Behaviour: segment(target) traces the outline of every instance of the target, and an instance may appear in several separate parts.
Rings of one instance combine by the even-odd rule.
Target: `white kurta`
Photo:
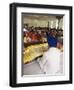
[[[46,52],[44,53],[42,58],[40,59],[42,60],[38,60],[39,63],[41,68],[44,72],[45,73],[51,75],[57,75],[61,73],[60,69],[61,71],[61,64],[60,66],[61,59],[60,54],[61,56],[61,53],[59,49],[53,47],[51,48]]]

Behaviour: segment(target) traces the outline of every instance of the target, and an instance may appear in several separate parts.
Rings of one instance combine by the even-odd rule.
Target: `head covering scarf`
[[[47,33],[46,33],[48,45],[51,47],[56,47],[57,45],[57,38],[56,38],[52,36]]]

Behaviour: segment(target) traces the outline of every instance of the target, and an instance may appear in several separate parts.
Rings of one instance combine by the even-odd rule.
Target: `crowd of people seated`
[[[41,43],[46,42],[47,42],[47,37],[46,33],[49,33],[47,34],[51,35],[59,40],[59,38],[63,37],[63,31],[64,30],[60,29],[59,30],[54,28],[53,29],[46,27],[34,27],[36,28],[32,27],[34,26],[30,27],[27,25],[26,24],[23,30],[24,34],[24,43],[30,43],[34,42],[32,43],[39,42],[43,42]]]

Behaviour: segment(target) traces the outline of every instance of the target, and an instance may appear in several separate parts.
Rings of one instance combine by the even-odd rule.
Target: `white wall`
[[[32,3],[45,4],[49,4],[53,5],[51,4],[56,5],[69,5],[73,6],[73,10],[74,8],[74,0],[0,0],[0,90],[7,90],[5,89],[10,90],[14,88],[10,88],[8,85],[9,81],[9,3],[14,2],[23,2],[26,3],[24,2],[28,3]],[[74,84],[72,85],[59,85],[55,86],[57,85],[47,86],[35,87],[31,87],[19,88],[15,88],[18,89],[25,90],[23,89],[32,90],[36,90],[40,89],[47,90],[60,90],[58,89],[63,90],[65,90],[63,89],[70,90],[68,89],[73,90],[74,86]],[[74,22],[74,19],[73,20]]]
[[[44,17],[40,16],[37,18],[34,16],[35,17],[31,16],[26,17],[24,14],[23,19],[23,24],[28,24],[29,26],[40,27],[48,27],[48,21],[49,23],[50,28],[51,26],[52,25],[52,28],[56,28],[56,19],[57,21],[56,16],[51,16],[53,15],[45,17],[43,16]],[[62,28],[63,18],[60,20],[59,27]],[[53,22],[51,25],[51,20]],[[58,22],[57,23],[58,25]]]

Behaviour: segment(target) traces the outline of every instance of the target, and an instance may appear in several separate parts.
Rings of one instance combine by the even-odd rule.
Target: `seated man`
[[[62,70],[61,72],[61,64],[60,66],[61,58],[61,53],[60,49],[57,48],[57,39],[54,37],[47,34],[47,39],[49,47],[48,51],[47,51],[44,53],[42,58],[40,58],[42,59],[37,61],[39,62],[41,69],[42,69],[44,73],[51,75],[57,75],[61,74]],[[63,56],[62,55],[62,57],[63,57]]]

